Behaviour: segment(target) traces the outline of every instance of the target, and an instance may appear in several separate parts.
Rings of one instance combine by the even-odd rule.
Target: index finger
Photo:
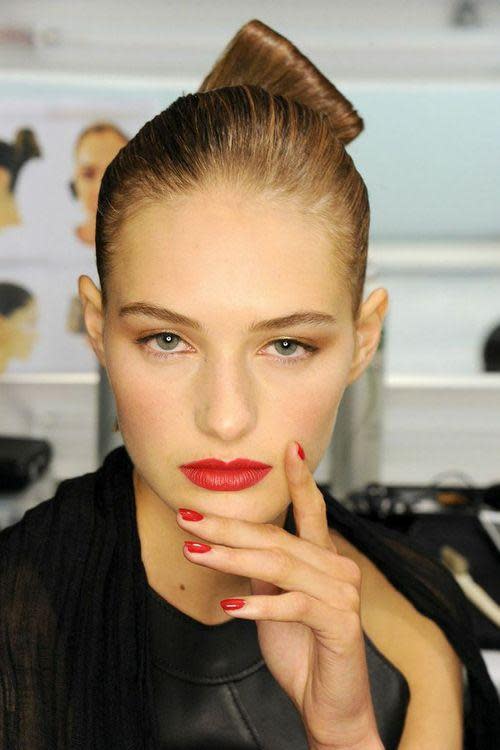
[[[301,459],[298,452],[298,444],[295,440],[287,445],[285,452],[285,469],[287,476],[293,508],[294,518],[298,534],[303,539],[336,552],[337,550],[329,531],[326,503],[322,494],[316,483],[307,463],[307,458]]]

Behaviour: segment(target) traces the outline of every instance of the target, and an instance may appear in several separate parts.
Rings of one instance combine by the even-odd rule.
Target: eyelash
[[[304,343],[291,338],[279,338],[269,342],[268,346],[277,342],[288,341],[293,344],[297,344],[302,347],[307,351],[307,355],[300,357],[275,357],[281,364],[288,365],[303,361],[307,359],[317,351],[319,347]],[[135,340],[148,354],[161,359],[166,359],[174,355],[182,354],[179,352],[167,352],[163,354],[153,350],[146,345],[149,341],[165,335],[172,335],[184,341],[181,336],[170,331],[164,331],[159,333],[153,334]]]

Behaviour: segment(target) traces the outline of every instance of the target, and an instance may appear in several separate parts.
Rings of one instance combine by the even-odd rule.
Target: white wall
[[[452,0],[318,0],[306,3],[295,0],[283,0],[272,3],[265,0],[176,0],[143,0],[139,3],[113,0],[2,0],[0,25],[15,25],[34,31],[34,48],[0,48],[2,66],[49,68],[69,70],[106,70],[148,74],[202,76],[210,67],[223,46],[241,25],[252,18],[258,18],[291,39],[307,54],[311,54],[326,74],[335,77],[394,77],[425,74],[444,76],[454,72],[459,75],[499,75],[498,33],[500,28],[500,4],[495,0],[478,1],[477,23],[464,27],[455,25],[454,12],[459,3]]]
[[[164,0],[144,0],[140,3],[94,0],[50,1],[3,0],[0,11],[0,69],[5,73],[27,70],[64,72],[81,71],[108,76],[131,75],[176,80],[200,80],[235,31],[250,18],[259,18],[294,41],[333,81],[400,81],[403,86],[415,79],[498,82],[500,75],[500,3],[495,0],[480,2],[479,25],[465,28],[452,25],[453,2],[438,0],[378,0],[304,2],[168,2]],[[459,466],[479,483],[498,481],[500,448],[499,376],[480,374],[480,342],[489,326],[499,320],[499,235],[492,223],[490,242],[475,243],[475,235],[465,238],[470,245],[462,247],[466,260],[461,266],[459,236],[446,246],[446,236],[439,250],[428,244],[426,261],[414,245],[386,247],[371,246],[374,261],[380,262],[380,285],[388,287],[390,298],[386,359],[383,480],[394,483],[427,482],[436,472]],[[75,381],[24,382],[4,376],[0,383],[1,432],[39,436],[49,435],[55,446],[54,473],[61,478],[96,468],[96,383],[92,376]],[[25,29],[26,44],[7,43],[9,28]],[[479,129],[469,156],[472,161],[483,143]],[[455,182],[456,190],[469,186],[467,169],[462,180]],[[487,190],[480,201],[495,201],[497,193]],[[478,156],[478,164],[492,165],[488,153]],[[328,471],[325,462],[317,478],[322,481]],[[436,103],[436,123],[445,115]],[[473,217],[485,206],[470,206]],[[458,220],[467,214],[461,209],[454,212]],[[386,118],[395,116],[388,107]]]

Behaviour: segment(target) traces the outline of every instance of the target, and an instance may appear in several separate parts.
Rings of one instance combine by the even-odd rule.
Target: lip
[[[208,458],[188,463],[182,465],[182,467],[224,470],[239,470],[252,468],[253,469],[258,469],[271,468],[270,465],[244,458],[237,458],[228,462],[223,461],[215,458]]]
[[[254,485],[263,479],[271,471],[272,466],[247,459],[239,458],[229,462],[210,458],[181,465],[180,469],[189,480],[198,486],[215,491],[238,491]]]

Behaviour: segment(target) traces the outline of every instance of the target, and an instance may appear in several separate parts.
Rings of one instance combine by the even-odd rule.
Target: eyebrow
[[[302,324],[314,326],[328,326],[336,323],[337,319],[329,314],[316,311],[296,311],[284,316],[252,322],[248,329],[250,332],[272,330]],[[134,302],[121,307],[119,311],[119,317],[138,315],[150,317],[174,324],[206,332],[206,327],[201,323],[173,310],[144,302]]]

